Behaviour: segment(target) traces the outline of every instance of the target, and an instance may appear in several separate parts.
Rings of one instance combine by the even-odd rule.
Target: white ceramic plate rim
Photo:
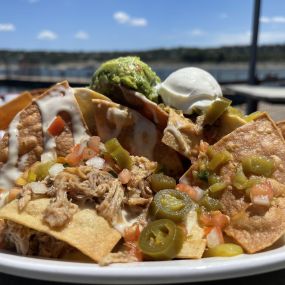
[[[4,252],[0,253],[0,272],[6,273],[18,276],[44,280],[78,283],[103,284],[144,284],[175,283],[205,281],[247,276],[285,268],[285,245],[280,248],[252,255],[246,255],[246,254],[231,258],[211,258],[195,260],[180,260],[157,262],[147,262],[124,264],[114,264],[110,266],[102,267],[95,264],[82,263],[51,260],[18,256]]]

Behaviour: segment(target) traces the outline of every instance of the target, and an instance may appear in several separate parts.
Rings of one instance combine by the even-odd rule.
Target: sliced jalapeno
[[[210,211],[219,210],[222,208],[221,203],[216,199],[211,197],[207,194],[205,195],[204,195],[202,199],[199,201],[199,205],[202,207],[206,208],[206,210]],[[209,195],[211,193],[210,191]]]
[[[175,179],[169,176],[165,175],[161,173],[157,173],[159,174],[152,174],[150,177],[150,181],[151,189],[156,192],[157,192],[164,189],[175,189],[176,185],[176,183]]]
[[[253,155],[242,159],[242,167],[246,174],[254,174],[260,176],[271,177],[271,176],[275,170],[275,167],[274,160],[270,158],[258,155]]]
[[[230,105],[231,104],[231,100],[224,98],[220,98],[222,99],[217,100],[212,103],[208,109],[205,114],[204,124],[207,124],[212,125],[226,110]]]
[[[247,188],[248,186],[248,180],[243,171],[242,167],[239,166],[237,169],[236,173],[233,178],[233,185],[236,189],[241,190],[243,190]]]
[[[208,167],[211,171],[215,171],[218,168],[225,164],[232,159],[232,156],[228,151],[224,150],[225,151],[218,152],[214,154],[208,165]]]
[[[161,219],[149,223],[143,230],[140,235],[139,242],[139,247],[145,256],[152,259],[157,260],[169,260],[175,258],[181,249],[183,242],[185,238],[182,229],[177,226],[173,221],[166,219]]]
[[[155,196],[150,206],[150,214],[155,218],[165,218],[170,219],[176,222],[179,222],[183,220],[190,210],[192,208],[193,204],[188,194],[172,189],[166,189],[158,192]]]
[[[113,138],[106,142],[105,145],[107,151],[112,157],[116,162],[121,169],[128,168],[126,169],[130,169],[132,165],[131,157],[130,156],[129,152],[122,147],[117,138]]]

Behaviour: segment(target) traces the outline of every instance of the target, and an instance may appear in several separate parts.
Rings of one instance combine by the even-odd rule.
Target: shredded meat
[[[156,169],[158,163],[150,161],[143,157],[132,156],[133,165],[129,171],[130,177],[128,183],[123,185],[119,179],[112,176],[109,172],[87,166],[71,167],[60,173],[54,178],[49,177],[43,181],[48,190],[46,196],[54,198],[43,214],[43,221],[52,228],[59,228],[65,226],[72,218],[79,206],[70,202],[71,199],[79,205],[87,205],[96,208],[96,211],[112,225],[124,222],[123,215],[123,208],[138,216],[145,210],[152,200],[153,194],[147,179]],[[28,183],[23,189],[21,197],[18,206],[21,211],[33,197],[31,188]]]
[[[122,213],[121,211],[123,203],[124,193],[124,189],[122,185],[119,181],[118,179],[114,180],[109,183],[109,189],[100,205],[96,207],[98,214],[102,216],[112,224],[116,224],[122,220]]]
[[[140,181],[141,181],[149,176],[153,173],[154,173],[157,167],[157,163],[155,162],[153,162],[144,157],[133,156],[132,159],[133,164],[131,170],[131,178],[128,184],[129,187],[137,187]]]
[[[45,210],[43,214],[43,221],[48,224],[51,228],[57,228],[62,227],[68,223],[76,212],[78,208],[79,207],[75,204],[71,203],[67,198],[66,192],[60,191],[57,196],[55,201],[52,202]]]
[[[32,191],[29,184],[28,184],[24,186],[22,191],[21,196],[18,203],[18,207],[20,211],[22,211],[28,203],[30,200],[31,202],[32,196]]]
[[[73,250],[73,248],[64,242],[56,239],[48,235],[23,226],[18,224],[11,221],[6,221],[6,225],[5,230],[3,235],[4,237],[5,247],[11,250],[14,250],[18,253],[22,255],[28,255],[45,257],[52,258],[58,258],[69,252]]]
[[[126,263],[135,262],[139,260],[134,256],[127,251],[119,251],[121,252],[111,253],[110,253],[103,258],[103,259],[99,261],[99,265],[104,266],[114,263]]]

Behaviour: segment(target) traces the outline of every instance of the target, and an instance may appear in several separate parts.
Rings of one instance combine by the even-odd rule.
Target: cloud
[[[113,16],[113,17],[118,23],[123,24],[129,22],[130,18],[128,14],[124,12],[119,11],[119,12],[114,13]]]
[[[146,19],[144,18],[132,18],[129,20],[129,24],[133,26],[138,26],[140,27],[147,26],[148,23]]]
[[[51,41],[57,39],[58,37],[58,35],[52,31],[48,30],[43,30],[38,34],[37,38],[40,40],[47,40]]]
[[[194,29],[191,31],[191,35],[194,36],[202,36],[206,34],[203,30],[199,29]]]
[[[85,40],[89,39],[89,34],[87,32],[80,30],[82,31],[78,31],[74,36],[75,38],[81,40]]]
[[[245,32],[235,33],[220,33],[212,35],[212,43],[215,45],[224,45],[228,46],[228,45],[232,46],[233,45],[246,45],[250,43],[251,32],[249,31],[243,31]]]
[[[250,44],[251,40],[251,32],[249,31],[243,31],[245,32],[226,34],[217,34],[213,35],[215,39],[213,39],[213,44],[218,45],[246,45]],[[269,32],[267,31],[265,32],[261,32],[259,33],[258,44],[274,44],[282,42],[284,43],[285,41],[285,31],[273,31]]]
[[[284,43],[285,41],[285,32],[283,31],[274,31],[270,32],[261,32],[259,38],[259,42],[262,44],[267,44],[280,43],[280,42]]]
[[[143,18],[138,18],[132,17],[128,14],[127,13],[122,11],[117,11],[119,12],[115,12],[113,15],[114,20],[118,22],[120,24],[126,24],[132,26],[140,27],[144,27],[148,25],[148,23],[147,19]]]
[[[229,15],[225,13],[221,13],[219,16],[220,19],[225,19],[229,18]]]
[[[10,23],[0,23],[0,32],[10,32],[15,31],[16,28],[14,24]]]
[[[285,18],[284,16],[280,16],[268,17],[265,16],[260,18],[260,22],[265,24],[276,23],[280,24],[281,23],[285,23]]]

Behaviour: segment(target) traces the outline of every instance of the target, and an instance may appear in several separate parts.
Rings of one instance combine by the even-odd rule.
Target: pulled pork
[[[5,221],[5,229],[2,234],[4,242],[6,248],[13,250],[22,255],[38,256],[50,258],[58,258],[63,256],[69,252],[70,252],[74,249],[64,242],[56,239],[48,235],[23,226],[18,224],[11,221]]]
[[[127,212],[135,213],[135,216],[140,216],[151,202],[153,195],[147,178],[156,170],[157,162],[152,162],[143,157],[132,156],[132,168],[129,170],[130,178],[127,183],[123,184],[120,179],[113,176],[109,172],[88,166],[71,167],[66,169],[60,173],[54,178],[49,177],[39,183],[44,183],[47,188],[45,195],[54,198],[51,204],[45,209],[43,216],[43,221],[52,228],[57,228],[65,226],[72,218],[78,208],[74,203],[80,206],[89,206],[94,207],[99,215],[103,217],[112,225],[123,223],[124,219],[123,210],[127,210]],[[31,199],[37,198],[28,183],[22,191],[18,206],[21,211]],[[71,204],[70,200],[74,201]]]
[[[67,199],[67,195],[66,192],[62,191],[58,191],[56,199],[46,208],[43,214],[43,221],[47,223],[51,228],[57,228],[65,226],[71,219],[72,217],[76,212],[78,208],[78,206],[72,203]]]

